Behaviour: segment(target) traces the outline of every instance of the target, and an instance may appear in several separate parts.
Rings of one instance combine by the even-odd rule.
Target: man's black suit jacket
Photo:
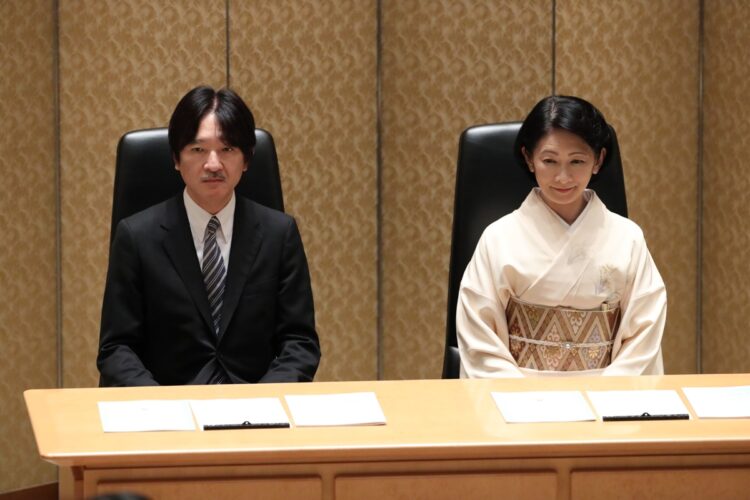
[[[101,376],[100,385],[113,386],[207,384],[222,381],[236,383],[312,381],[320,359],[319,341],[315,329],[313,300],[307,262],[298,229],[292,217],[237,195],[232,238],[219,334],[214,333],[208,301],[183,199],[182,194],[125,219],[118,224],[110,252],[110,259],[102,310],[99,353],[97,363]]]

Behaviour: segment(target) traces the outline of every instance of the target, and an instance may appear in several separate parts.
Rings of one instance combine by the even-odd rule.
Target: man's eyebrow
[[[210,140],[210,138],[208,138],[202,139],[197,137],[193,139],[187,144],[193,144],[206,142]],[[224,141],[220,138],[219,139],[223,141],[222,142]]]

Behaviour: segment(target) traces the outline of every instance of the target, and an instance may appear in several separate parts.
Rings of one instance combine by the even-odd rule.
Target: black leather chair
[[[122,136],[118,144],[114,188],[110,242],[114,236],[115,227],[121,219],[167,199],[184,190],[184,184],[179,172],[175,170],[169,146],[166,127],[131,131]],[[269,207],[284,211],[283,198],[277,157],[273,139],[269,132],[261,129],[255,129],[256,143],[254,155],[247,170],[243,175],[236,189],[237,194],[244,196]]]
[[[456,310],[459,287],[466,267],[485,228],[494,221],[518,208],[535,184],[530,175],[518,164],[512,151],[521,122],[511,122],[470,127],[463,132],[459,141],[451,251],[449,270],[446,339],[443,369],[443,378],[458,378],[460,361],[456,336]],[[627,216],[627,207],[623,174],[618,143],[613,129],[612,146],[606,157],[604,167],[589,187],[595,190],[608,209],[623,216]]]

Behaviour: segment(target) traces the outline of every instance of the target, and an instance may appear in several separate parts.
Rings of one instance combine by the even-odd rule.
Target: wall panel
[[[266,128],[274,135],[279,157],[286,211],[297,218],[311,269],[318,331],[324,355],[316,380],[377,379],[376,327],[377,323],[376,146],[376,2],[372,0],[287,0],[268,2],[258,0],[230,3],[230,82],[247,100],[254,112],[258,126]]]
[[[55,468],[40,462],[23,400],[23,391],[27,389],[56,387],[57,381],[56,296],[56,248],[54,68],[54,19],[53,2],[49,0],[34,0],[23,2],[0,2],[0,115],[0,156],[3,160],[0,188],[0,232],[3,242],[0,246],[0,344],[4,358],[0,371],[0,492],[55,480]]]
[[[557,0],[557,93],[579,95],[596,104],[616,129],[620,143],[626,182],[630,218],[641,226],[668,291],[668,318],[663,344],[665,368],[668,373],[695,372],[697,253],[697,164],[699,85],[699,3],[680,0],[581,1]]]
[[[62,227],[63,332],[64,386],[95,386],[99,376],[95,365],[102,297],[107,264],[115,153],[119,137],[128,130],[166,125],[172,110],[181,96],[191,88],[202,83],[220,86],[226,82],[225,0],[183,0],[168,2],[154,2],[150,0],[60,0],[60,115]]]
[[[468,125],[521,119],[536,101],[551,91],[551,1],[545,0],[527,1],[383,0],[382,34],[382,123],[383,305],[383,353],[384,379],[439,377],[441,372],[445,330],[448,270],[458,136]]]
[[[705,6],[704,129],[704,190],[703,235],[703,368],[705,372],[750,372],[750,345],[747,341],[748,324],[745,312],[750,304],[750,268],[748,262],[750,206],[747,202],[750,191],[750,176],[743,163],[750,146],[750,101],[750,69],[748,65],[747,48],[750,41],[750,4],[744,1],[706,0]]]

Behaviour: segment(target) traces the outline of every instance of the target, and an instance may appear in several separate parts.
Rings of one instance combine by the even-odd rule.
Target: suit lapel
[[[234,219],[234,224],[227,277],[222,309],[219,339],[223,336],[237,307],[250,271],[259,251],[263,237],[262,228],[255,208],[251,202],[237,195]]]
[[[213,324],[202,274],[195,250],[188,219],[181,193],[178,197],[170,199],[165,206],[165,214],[161,225],[165,231],[164,246],[166,251],[207,326],[207,332],[213,332]]]

